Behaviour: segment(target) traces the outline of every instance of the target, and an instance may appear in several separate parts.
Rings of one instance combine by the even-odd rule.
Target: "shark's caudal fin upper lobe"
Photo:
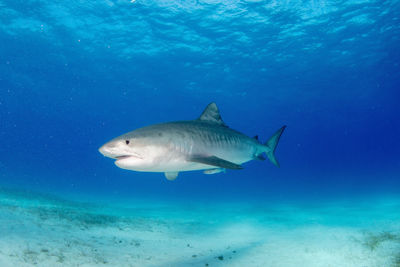
[[[280,138],[283,132],[286,127],[286,125],[282,127],[271,136],[265,144],[268,148],[267,149],[266,154],[268,158],[272,163],[278,167],[279,167],[279,164],[274,154],[275,151]]]

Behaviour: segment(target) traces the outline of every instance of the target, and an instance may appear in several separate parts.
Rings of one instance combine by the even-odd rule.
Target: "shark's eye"
[[[127,140],[124,142],[128,145],[130,142],[131,141]]]

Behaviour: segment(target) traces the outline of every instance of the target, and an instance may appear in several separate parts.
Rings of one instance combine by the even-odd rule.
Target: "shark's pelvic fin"
[[[256,160],[258,160],[263,161],[267,159],[261,154],[258,155],[253,158]]]
[[[177,177],[179,173],[180,172],[166,172],[164,173],[166,178],[171,181],[175,180]]]
[[[226,160],[219,158],[215,156],[200,156],[202,155],[197,156],[195,155],[188,159],[188,161],[205,164],[222,168],[231,169],[242,169],[242,166]]]
[[[199,120],[211,122],[218,124],[222,126],[226,126],[222,119],[217,106],[213,101],[212,103],[208,104],[208,105],[205,109],[201,115],[198,119]]]
[[[225,168],[213,168],[215,169],[211,169],[205,170],[202,172],[205,174],[214,174],[222,172],[224,172],[225,174],[226,170]]]
[[[280,138],[286,126],[284,126],[279,129],[279,130],[275,132],[265,144],[268,147],[266,153],[267,156],[272,163],[278,167],[280,166],[274,154],[275,151]]]

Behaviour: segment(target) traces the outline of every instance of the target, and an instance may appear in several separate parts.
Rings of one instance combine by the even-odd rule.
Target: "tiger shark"
[[[175,180],[180,172],[186,171],[203,170],[205,174],[210,174],[223,172],[227,169],[237,170],[242,169],[242,164],[251,160],[265,160],[264,153],[273,164],[279,167],[279,164],[274,154],[278,142],[286,126],[282,127],[271,136],[266,143],[261,143],[257,137],[251,138],[230,128],[223,122],[216,104],[211,102],[205,109],[199,118],[194,120],[170,122],[147,126],[127,133],[113,139],[99,148],[99,152],[105,156],[114,159],[117,166],[123,169],[145,172],[163,172],[168,180]]]

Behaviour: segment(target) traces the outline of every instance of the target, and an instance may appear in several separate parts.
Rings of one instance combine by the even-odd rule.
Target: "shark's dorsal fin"
[[[208,105],[205,109],[201,115],[198,119],[198,120],[212,122],[221,125],[226,126],[221,117],[217,106],[213,101],[212,103],[208,104]]]

